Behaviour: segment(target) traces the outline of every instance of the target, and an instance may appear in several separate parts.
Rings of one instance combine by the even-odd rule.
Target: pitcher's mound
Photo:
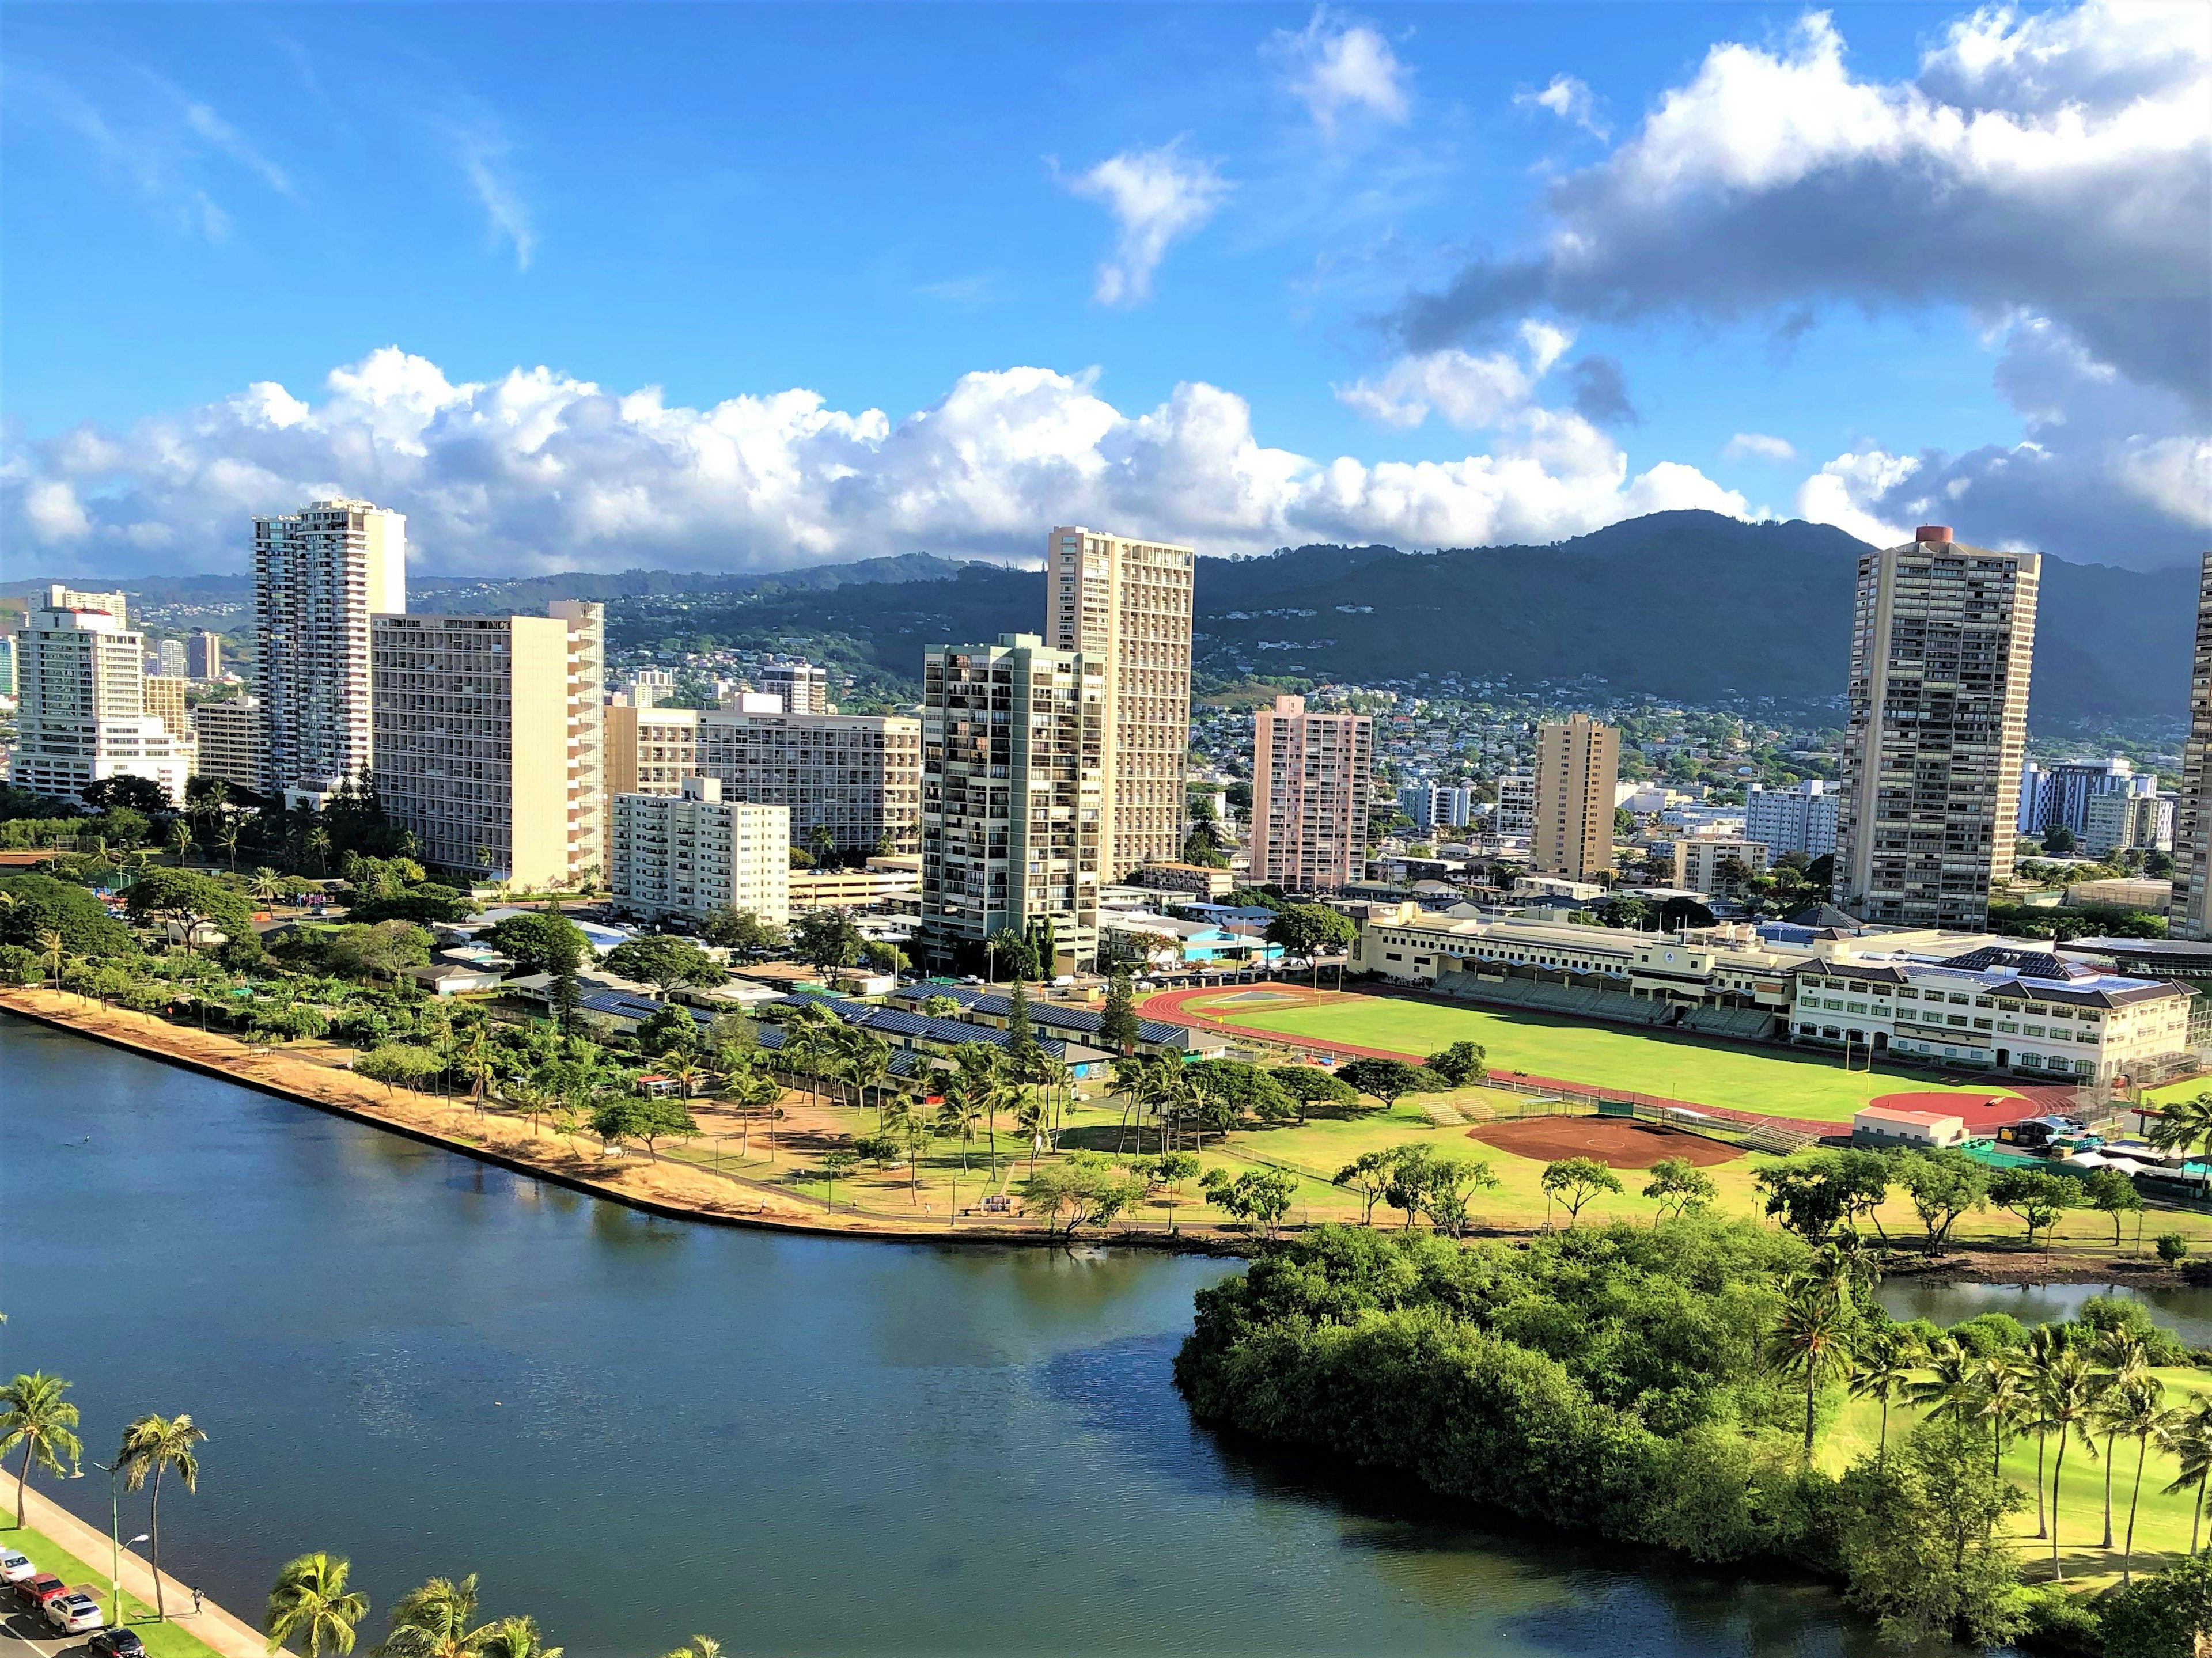
[[[1697,1135],[1628,1119],[1588,1116],[1517,1119],[1469,1130],[1469,1138],[1516,1155],[1544,1162],[1580,1156],[1595,1157],[1613,1169],[1645,1169],[1667,1158],[1681,1158],[1702,1168],[1731,1161],[1744,1155],[1740,1149]]]

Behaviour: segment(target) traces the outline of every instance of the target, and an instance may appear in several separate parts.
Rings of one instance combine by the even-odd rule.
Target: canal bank
[[[482,1573],[484,1616],[529,1612],[574,1658],[651,1658],[702,1632],[738,1654],[1477,1654],[1482,1658],[1874,1657],[1880,1646],[1827,1587],[1785,1572],[1727,1571],[1516,1524],[1297,1455],[1275,1455],[1194,1427],[1168,1374],[1196,1293],[1234,1264],[1117,1250],[860,1248],[854,1239],[683,1224],[46,1028],[0,1019],[0,1127],[9,1156],[7,1362],[70,1376],[94,1445],[144,1410],[191,1411],[208,1432],[197,1494],[164,1493],[164,1560],[228,1606],[258,1606],[282,1561],[313,1548],[346,1554],[375,1606],[362,1639],[374,1641],[394,1597],[431,1576]],[[87,1479],[59,1491],[86,1518],[106,1507]]]

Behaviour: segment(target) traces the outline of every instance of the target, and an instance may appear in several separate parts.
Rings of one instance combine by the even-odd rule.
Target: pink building
[[[1365,854],[1372,752],[1372,720],[1363,714],[1309,713],[1300,695],[1277,695],[1272,708],[1256,711],[1249,879],[1255,884],[1274,884],[1294,892],[1324,892],[1340,889],[1359,875]]]

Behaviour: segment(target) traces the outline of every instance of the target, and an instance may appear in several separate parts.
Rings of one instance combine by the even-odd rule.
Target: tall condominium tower
[[[932,961],[974,960],[985,941],[1007,930],[1031,939],[1050,932],[1054,973],[1095,960],[1102,860],[1103,774],[1109,727],[1104,665],[1082,653],[1049,647],[1038,635],[1003,635],[996,645],[932,647],[925,653],[921,775],[921,950]]]
[[[1922,526],[1912,543],[1862,556],[1856,593],[1843,793],[1836,858],[1837,902],[1863,920],[1973,931],[1985,925],[1990,885],[2011,875],[2039,574],[2039,555],[1998,552],[1954,542],[1949,526]]]
[[[764,666],[760,675],[763,691],[779,698],[784,713],[794,714],[829,714],[827,671],[820,666],[803,662],[773,664]]]
[[[1367,715],[1308,712],[1302,696],[1285,695],[1255,714],[1250,874],[1254,881],[1300,892],[1332,892],[1358,878],[1365,855],[1372,750],[1372,721]]]
[[[1103,780],[1105,813],[1102,854],[1106,878],[1117,879],[1141,864],[1180,859],[1184,836],[1194,554],[1190,547],[1125,538],[1077,526],[1060,526],[1050,533],[1046,562],[1048,598],[1047,639],[1059,650],[1080,652],[1102,670],[1109,724]]]
[[[1620,731],[1577,713],[1565,722],[1544,724],[1539,726],[1534,774],[1534,811],[1530,830],[1530,859],[1533,870],[1581,881],[1613,874],[1613,805],[1618,773]]]
[[[283,794],[289,804],[318,805],[343,782],[368,775],[374,758],[370,660],[372,616],[404,611],[404,516],[356,500],[317,501],[296,513],[256,518],[254,563],[258,692],[268,727],[266,791]]]
[[[118,609],[33,608],[15,638],[18,683],[17,739],[9,758],[9,780],[19,787],[56,799],[74,799],[94,783],[127,774],[152,781],[179,806],[192,768],[193,744],[189,735],[179,735],[145,707],[143,635],[125,629]]]
[[[197,681],[210,681],[221,678],[222,675],[221,636],[212,631],[201,629],[191,635],[185,644],[188,677]]]
[[[414,836],[422,861],[473,878],[504,879],[526,888],[564,888],[606,866],[608,847],[600,727],[602,606],[563,601],[549,617],[378,614],[373,626],[375,783],[391,823]]]
[[[2190,699],[2191,727],[2185,751],[2184,777],[2179,795],[2173,839],[2174,872],[2169,929],[2172,936],[2197,941],[2212,936],[2212,551],[2202,558]]]

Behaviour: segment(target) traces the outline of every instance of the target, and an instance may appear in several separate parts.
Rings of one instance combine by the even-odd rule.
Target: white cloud
[[[1156,149],[1124,151],[1066,181],[1073,193],[1103,203],[1115,220],[1119,233],[1115,258],[1100,264],[1094,297],[1107,305],[1133,305],[1150,297],[1153,276],[1171,241],[1198,228],[1212,216],[1231,186],[1210,162],[1184,155],[1178,140]]]
[[[1723,42],[1607,156],[1554,185],[1540,244],[1522,255],[1471,263],[1443,293],[1414,299],[1401,321],[1418,350],[1464,343],[1468,331],[1549,307],[1572,315],[1614,320],[1672,312],[1715,318],[1798,314],[1828,301],[1869,307],[1962,304],[1992,323],[2021,310],[2052,319],[2129,377],[2206,400],[2203,367],[2212,349],[2212,8],[2091,0],[2070,10],[2022,14],[2003,7],[1977,10],[1924,55],[1917,79],[1885,82],[1853,75],[1840,33],[1825,12],[1807,12],[1780,49]]]
[[[270,189],[288,196],[294,194],[293,184],[285,171],[265,157],[248,139],[210,106],[198,101],[185,101],[183,118],[191,131],[259,176]]]
[[[512,246],[518,270],[528,270],[537,241],[532,216],[510,166],[512,145],[503,129],[487,115],[481,115],[465,125],[447,127],[455,157],[486,216],[490,230]]]
[[[1771,463],[1782,463],[1795,459],[1797,453],[1792,445],[1782,438],[1757,433],[1736,433],[1723,448],[1723,458],[1731,460],[1753,459]]]
[[[1455,349],[1402,357],[1381,376],[1335,388],[1338,399],[1385,424],[1408,428],[1421,425],[1431,413],[1462,430],[1496,428],[1528,406],[1539,381],[1571,345],[1572,336],[1551,325],[1530,319],[1521,325],[1522,356],[1502,351],[1479,356]]]
[[[1517,107],[1541,107],[1602,140],[1609,136],[1609,128],[1596,118],[1594,94],[1587,84],[1577,77],[1559,73],[1540,91],[1518,93],[1513,100]]]
[[[1287,69],[1289,91],[1304,101],[1322,134],[1334,138],[1340,119],[1349,112],[1364,112],[1388,123],[1401,124],[1409,118],[1411,70],[1398,59],[1384,36],[1367,24],[1345,21],[1324,8],[1316,9],[1303,31],[1277,30],[1263,50]]]
[[[1087,380],[1030,367],[970,374],[931,406],[895,421],[879,410],[839,411],[805,389],[734,397],[703,410],[668,405],[655,387],[621,393],[540,367],[483,382],[455,382],[428,361],[387,347],[331,374],[319,403],[265,381],[226,398],[110,433],[90,426],[46,441],[11,440],[0,463],[0,535],[17,559],[65,573],[143,569],[154,548],[164,569],[242,568],[251,517],[334,492],[360,495],[406,512],[414,556],[424,568],[514,572],[643,565],[756,569],[911,550],[1000,556],[1032,552],[1040,525],[1076,520],[1137,525],[1218,552],[1249,553],[1314,539],[1393,542],[1411,546],[1551,541],[1650,510],[1694,506],[1744,516],[1745,501],[1688,467],[1664,463],[1632,476],[1620,446],[1580,415],[1522,407],[1490,453],[1415,462],[1321,461],[1259,442],[1244,399],[1218,387],[1188,382],[1153,410],[1126,415],[1098,396]]]
[[[1879,516],[1872,508],[1882,498],[1901,487],[1919,471],[1921,464],[1916,458],[1894,456],[1875,448],[1839,455],[1804,482],[1797,493],[1796,515],[1812,522],[1832,525],[1878,548],[1899,545],[1911,538],[1911,530]]]

